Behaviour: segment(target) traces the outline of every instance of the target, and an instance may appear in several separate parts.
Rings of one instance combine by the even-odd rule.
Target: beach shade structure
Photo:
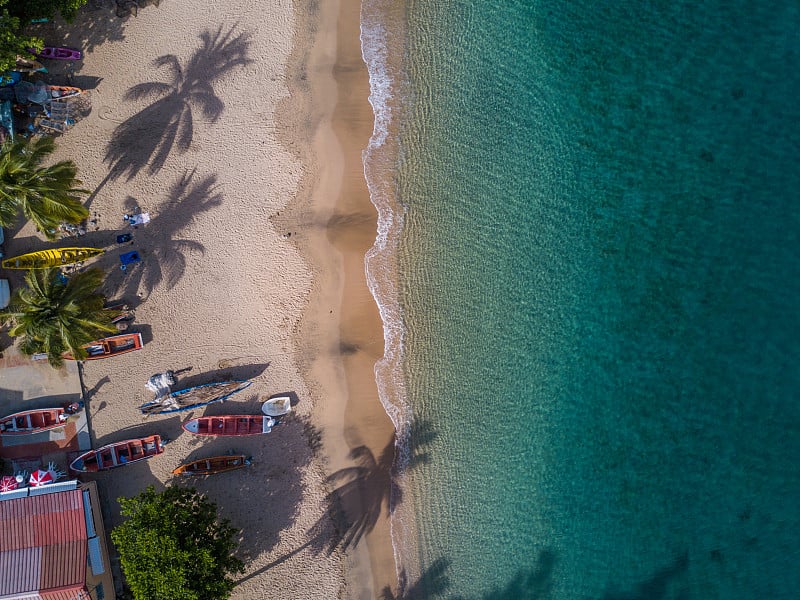
[[[18,489],[19,483],[14,476],[7,475],[0,478],[0,492],[6,492]]]
[[[56,478],[52,472],[47,470],[38,469],[30,475],[29,485],[32,487],[39,487],[55,482]]]
[[[121,265],[120,267],[123,271],[127,269],[128,265],[134,264],[140,262],[141,258],[138,251],[131,251],[120,255],[120,259]]]

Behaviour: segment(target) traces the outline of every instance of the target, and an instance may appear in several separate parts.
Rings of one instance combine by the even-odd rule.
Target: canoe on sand
[[[251,459],[243,455],[226,455],[200,459],[181,465],[171,472],[175,475],[208,475],[230,471],[242,468],[251,464]]]
[[[63,427],[69,418],[64,407],[60,408],[52,408],[36,409],[19,412],[0,418],[0,435],[16,435],[31,434],[58,428]]]
[[[140,333],[127,333],[103,338],[81,346],[88,351],[88,356],[83,360],[94,360],[106,358],[133,351],[140,350],[143,346],[143,341]],[[69,360],[76,360],[70,353],[63,353],[63,358]]]
[[[104,253],[104,249],[94,248],[61,248],[38,251],[2,260],[2,267],[8,269],[43,269],[53,267],[59,267],[84,261]]]
[[[29,52],[40,58],[75,61],[82,59],[82,52],[76,49],[61,47],[47,47],[47,46],[38,51],[34,48],[30,48]]]
[[[80,455],[71,463],[69,468],[75,472],[95,472],[107,470],[148,459],[162,453],[164,443],[159,435],[152,435],[146,437],[126,440],[107,445],[95,450],[91,450]]]
[[[143,404],[139,408],[143,414],[167,414],[192,410],[206,406],[210,404],[224,401],[234,394],[250,386],[252,382],[235,380],[233,381],[204,384],[176,391]]]
[[[276,422],[272,417],[258,415],[223,415],[219,416],[205,416],[189,420],[182,424],[182,428],[188,432],[196,435],[211,436],[238,436],[262,434],[269,433]]]

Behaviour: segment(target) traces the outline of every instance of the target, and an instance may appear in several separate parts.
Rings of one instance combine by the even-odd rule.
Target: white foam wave
[[[397,457],[395,467],[400,473],[408,462],[407,435],[412,415],[405,391],[403,372],[404,332],[403,316],[398,287],[397,252],[406,210],[397,197],[394,172],[398,140],[391,137],[395,113],[397,88],[400,77],[390,64],[391,34],[386,24],[387,11],[384,0],[363,0],[361,8],[361,42],[362,56],[369,72],[370,92],[369,101],[373,109],[374,121],[373,133],[362,155],[365,176],[371,200],[378,213],[377,233],[375,242],[365,256],[365,270],[367,282],[382,317],[385,350],[384,355],[375,365],[375,374],[380,400],[397,432]],[[393,513],[390,522],[393,550],[398,579],[407,566],[398,539],[411,540],[411,525]]]

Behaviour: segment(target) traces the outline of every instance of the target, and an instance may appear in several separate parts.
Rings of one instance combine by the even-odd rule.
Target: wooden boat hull
[[[242,436],[269,433],[276,423],[274,419],[268,416],[258,415],[223,415],[221,416],[208,416],[192,419],[182,424],[184,430],[195,435],[214,436]]]
[[[80,455],[70,464],[70,470],[77,473],[87,473],[103,471],[146,460],[162,453],[164,444],[158,434],[141,438],[131,439],[107,445],[95,450],[91,450]]]
[[[195,475],[202,476],[215,474],[239,469],[251,464],[250,459],[243,455],[228,455],[200,459],[181,465],[171,472],[175,475]]]
[[[96,360],[115,356],[142,349],[143,345],[143,341],[140,333],[126,333],[105,338],[92,342],[83,346],[89,354],[84,360]],[[76,360],[69,352],[62,355],[64,359],[71,360]]]
[[[104,253],[104,249],[94,248],[62,248],[38,251],[6,259],[2,261],[2,267],[8,269],[42,269],[54,267],[58,267],[81,262],[100,255]]]
[[[250,386],[252,382],[246,381],[229,381],[225,382],[204,384],[173,392],[162,398],[142,404],[139,408],[143,414],[168,414],[192,410],[215,403],[224,401],[234,394]]]
[[[12,414],[0,419],[0,435],[7,436],[11,436],[28,435],[32,434],[64,427],[66,424],[68,417],[64,408],[48,408],[43,409],[24,411]]]

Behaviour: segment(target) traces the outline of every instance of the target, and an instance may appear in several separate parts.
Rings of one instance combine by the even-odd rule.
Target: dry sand
[[[154,432],[171,439],[162,457],[96,476],[105,504],[108,528],[120,522],[116,498],[173,482],[170,471],[185,460],[236,450],[254,456],[253,467],[194,482],[242,532],[241,552],[248,566],[232,598],[375,598],[384,586],[396,586],[386,515],[393,430],[378,400],[372,367],[384,350],[379,314],[364,281],[364,254],[375,238],[375,216],[364,182],[361,154],[372,128],[366,71],[360,56],[357,0],[338,2],[231,0],[223,4],[194,0],[169,0],[141,9],[136,18],[117,19],[107,2],[92,2],[72,26],[46,25],[40,32],[48,44],[81,47],[89,51],[73,76],[74,84],[91,88],[92,112],[58,141],[57,158],[73,158],[90,196],[90,232],[59,244],[108,247],[108,251],[97,263],[109,273],[106,294],[135,306],[135,328],[145,336],[144,350],[84,365],[91,423],[98,445]],[[193,413],[144,419],[136,407],[153,396],[143,385],[153,373],[186,368],[178,387],[231,378],[252,379],[255,384],[230,400]],[[291,392],[297,400],[293,416],[267,436],[205,440],[181,432],[180,421],[201,414],[256,414],[267,396]],[[8,234],[10,250],[16,253],[46,246],[29,226]],[[122,219],[136,209],[149,213],[152,222],[132,230]],[[132,249],[140,252],[143,262],[121,271],[118,255]],[[133,245],[115,246],[117,233],[133,232]],[[341,469],[359,465],[356,480],[344,478]],[[336,510],[327,510],[332,491]]]

